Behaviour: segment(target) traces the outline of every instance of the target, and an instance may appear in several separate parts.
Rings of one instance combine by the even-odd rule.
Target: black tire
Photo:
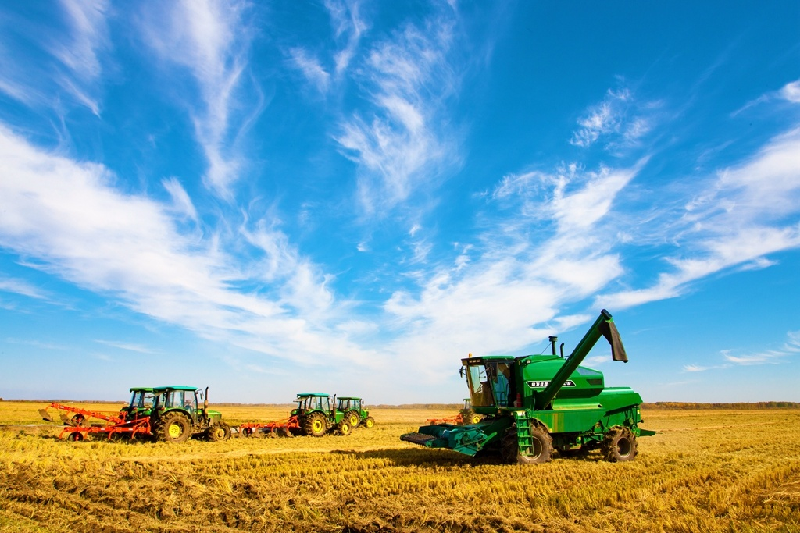
[[[368,416],[364,422],[364,426],[367,428],[371,428],[374,427],[375,423],[375,422],[374,418]]]
[[[81,441],[86,440],[86,436],[81,432],[73,432],[68,435],[68,438],[70,441],[77,442]]]
[[[305,434],[310,436],[321,437],[326,433],[328,428],[326,419],[321,413],[317,412],[311,414],[304,419],[303,428]]]
[[[183,413],[177,412],[169,412],[162,418],[158,422],[155,433],[158,440],[163,442],[178,443],[186,442],[191,435],[191,424],[189,420]]]
[[[465,409],[467,410],[462,410],[460,413],[462,418],[461,425],[470,425],[473,414],[473,410]]]
[[[345,414],[344,418],[349,424],[351,429],[356,429],[359,425],[361,421],[359,413],[355,410],[350,410]]]
[[[542,464],[550,461],[552,452],[552,440],[550,435],[544,428],[533,426],[531,430],[532,449],[526,454],[521,453],[519,447],[516,429],[509,429],[501,442],[501,454],[505,462],[512,464]]]
[[[603,457],[610,462],[614,463],[634,460],[638,452],[638,445],[635,435],[631,432],[629,428],[617,426],[609,431],[605,436],[602,446]]]
[[[278,428],[277,432],[278,436],[283,437],[293,437],[293,435],[289,429],[284,427],[280,427],[282,428]]]
[[[219,426],[220,425],[223,429],[224,433],[224,440],[226,440],[230,439],[232,435],[232,431],[230,426],[224,422],[220,422]]]
[[[338,427],[338,431],[342,436],[348,435],[351,431],[351,427],[348,421],[346,419],[341,421]]]
[[[206,434],[207,440],[215,442],[225,440],[229,437],[230,433],[229,427],[226,434],[226,428],[221,424],[213,424],[207,429]]]

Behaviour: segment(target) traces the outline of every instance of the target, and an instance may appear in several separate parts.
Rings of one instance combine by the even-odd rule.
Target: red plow
[[[53,408],[59,410],[59,415],[65,426],[59,435],[61,439],[67,438],[74,441],[86,440],[89,435],[107,435],[109,440],[115,435],[126,435],[133,439],[138,435],[151,435],[149,417],[127,419],[127,413],[123,412],[112,414],[105,412],[88,410],[53,402],[47,408],[38,410],[45,421],[55,422],[46,409]],[[102,420],[104,424],[97,423],[91,424],[88,419]],[[71,418],[65,413],[74,413]]]
[[[256,422],[242,424],[235,428],[235,435],[247,437],[273,435],[288,437],[292,435],[293,430],[299,430],[300,426],[297,416],[293,416],[285,420],[256,423]]]

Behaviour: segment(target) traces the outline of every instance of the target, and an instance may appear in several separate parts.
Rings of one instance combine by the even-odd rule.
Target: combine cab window
[[[511,395],[511,373],[510,362],[486,360],[469,365],[467,374],[470,392],[472,407],[505,407],[510,406]]]

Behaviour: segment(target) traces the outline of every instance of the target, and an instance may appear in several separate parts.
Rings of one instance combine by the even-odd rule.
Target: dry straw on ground
[[[399,434],[415,429],[428,418],[455,414],[440,410],[386,409],[373,412],[379,424],[371,430],[359,429],[347,436],[299,437],[284,439],[235,439],[219,443],[191,441],[181,445],[118,441],[65,442],[56,440],[57,426],[39,426],[37,411],[44,404],[0,402],[0,479],[0,531],[305,531],[342,532],[393,531],[770,531],[800,531],[800,409],[644,411],[645,427],[660,434],[640,440],[640,455],[633,463],[609,464],[593,454],[584,459],[556,459],[549,464],[536,466],[502,465],[491,459],[473,460],[450,451],[425,449],[399,441]],[[269,420],[286,416],[285,407],[220,407],[228,421]],[[113,408],[107,404],[94,406],[105,411]]]

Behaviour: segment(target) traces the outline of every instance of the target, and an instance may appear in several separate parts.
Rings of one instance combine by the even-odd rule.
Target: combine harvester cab
[[[565,358],[556,354],[556,337],[551,337],[552,354],[517,357],[501,356],[469,357],[463,360],[462,377],[466,376],[473,412],[486,417],[480,423],[463,426],[444,424],[421,426],[418,432],[402,435],[402,440],[433,448],[447,448],[472,456],[482,452],[499,452],[505,461],[511,463],[543,463],[549,461],[554,450],[565,456],[600,448],[605,458],[612,462],[633,460],[637,454],[637,438],[655,433],[639,428],[641,396],[628,387],[605,387],[603,373],[579,366],[599,339],[604,336],[611,344],[613,360],[627,362],[627,356],[610,312],[603,311],[569,357]]]
[[[362,398],[351,396],[339,396],[338,401],[337,410],[345,413],[345,418],[348,422],[351,430],[361,426],[368,428],[372,428],[375,423],[374,418],[369,415],[369,411],[365,409]]]
[[[231,435],[231,429],[222,419],[222,415],[219,411],[208,409],[208,386],[203,392],[194,387],[182,386],[166,386],[153,388],[154,403],[151,410],[150,419],[152,433],[157,440],[165,442],[183,442],[193,436],[202,436],[211,441],[227,440]]]

